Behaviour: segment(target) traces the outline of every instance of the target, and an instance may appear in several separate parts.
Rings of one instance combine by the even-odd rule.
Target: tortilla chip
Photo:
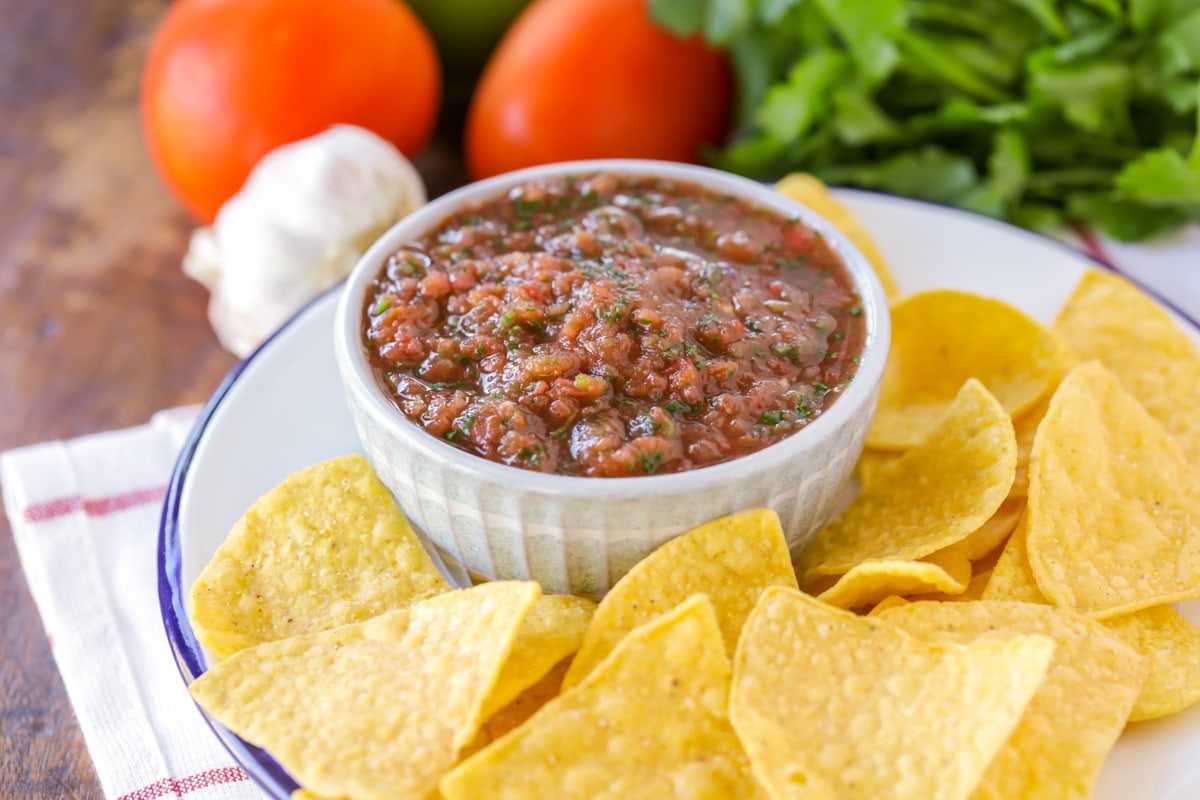
[[[482,722],[483,706],[516,639],[519,625],[541,591],[535,582],[495,582],[439,596],[368,620],[316,633],[275,641],[240,651],[200,676],[190,687],[196,701],[233,732],[268,751],[308,791],[325,797],[352,796],[359,800],[426,796],[454,762],[460,749],[474,738]]]
[[[367,619],[450,590],[396,504],[363,455],[350,455],[322,462],[293,475],[259,499],[236,524],[191,587],[191,621],[198,639],[218,657],[225,658],[247,647]]]
[[[959,594],[944,598],[938,598],[953,601],[965,602],[981,600],[985,589],[989,582],[992,574],[993,568],[989,567],[977,571],[973,574],[965,590]]]
[[[576,652],[582,643],[596,607],[595,602],[585,598],[567,595],[542,595],[521,624],[517,641],[485,706],[485,716],[490,717],[496,712],[512,703],[516,698],[543,678],[558,664]]]
[[[1022,713],[1044,678],[1055,647],[1044,635],[980,641],[965,645],[924,642],[877,618],[858,616],[832,608],[795,590],[769,588],[745,626],[735,659],[730,714],[758,778],[775,797],[893,797],[951,799],[967,797],[1020,720]]]
[[[868,616],[877,616],[888,609],[909,604],[911,601],[907,598],[896,595],[892,595],[882,600],[878,603],[868,612]]]
[[[864,489],[886,483],[898,479],[895,469],[905,451],[892,451],[864,449],[855,467],[855,474],[860,485]]]
[[[985,523],[962,540],[924,558],[952,568],[965,563],[969,574],[977,572],[976,565],[986,566],[989,571],[1001,554],[1002,547],[1010,537],[1025,509],[1025,499],[1009,496]]]
[[[993,565],[975,569],[976,565],[972,564],[973,572],[964,590],[956,593],[943,593],[937,592],[910,596],[906,599],[912,602],[926,601],[941,602],[970,602],[983,599],[983,594],[991,578]]]
[[[793,173],[786,176],[775,185],[776,190],[804,205],[823,217],[846,236],[861,251],[874,269],[890,302],[900,297],[897,283],[880,250],[867,230],[851,211],[833,196],[826,185],[814,176],[802,173]]]
[[[967,587],[971,575],[969,562],[963,561],[952,568],[926,561],[885,561],[863,562],[838,578],[835,584],[818,595],[818,599],[834,607],[848,610],[874,605],[893,595],[904,597],[932,592],[955,594],[963,592]]]
[[[750,771],[746,755],[727,717],[730,669],[713,605],[700,594],[630,633],[579,685],[546,704],[521,726],[457,766],[441,780],[440,789],[446,800],[552,798],[723,798],[762,797]]]
[[[1103,621],[1104,626],[1128,645],[1146,657],[1149,663],[1149,673],[1130,715],[1131,722],[1165,716],[1184,710],[1200,701],[1200,627],[1192,624],[1171,606],[1162,605],[1148,608]]]
[[[1010,494],[992,516],[979,528],[972,532],[964,542],[964,547],[967,558],[973,562],[978,561],[997,551],[1002,547],[1016,527],[1025,510],[1026,502],[1023,497],[1015,497]]]
[[[1060,338],[1020,311],[997,300],[950,289],[919,293],[895,305],[892,310],[892,340],[875,416],[866,441],[869,447],[893,450],[917,446],[940,424],[964,382],[973,377],[983,383],[1007,413],[1015,417],[1032,406],[1044,395],[1049,393],[1062,374],[1065,350]]]
[[[1088,270],[1055,320],[1054,328],[1081,359],[1096,359],[1102,362],[1178,443],[1191,464],[1200,466],[1200,353],[1195,342],[1163,308],[1123,277],[1097,270]]]
[[[562,682],[570,663],[569,657],[556,665],[540,679],[528,688],[507,705],[491,713],[484,722],[475,738],[460,754],[460,758],[464,759],[487,746],[522,724],[542,707],[561,693]]]
[[[995,756],[972,798],[1001,800],[1039,797],[1089,799],[1102,763],[1120,736],[1146,674],[1146,661],[1102,626],[1072,611],[1044,605],[1014,602],[939,603],[919,602],[883,612],[879,618],[926,640],[967,644],[983,640],[1033,634],[1050,637],[1057,645],[1045,678],[1008,741]]]
[[[1039,588],[1029,565],[1026,547],[1026,515],[1023,514],[992,570],[991,575],[982,595],[982,600],[1009,600],[1035,603],[1050,604],[1048,600]]]
[[[905,453],[895,468],[905,479],[865,487],[861,493],[839,517],[817,533],[801,555],[796,568],[806,588],[822,576],[844,574],[860,563],[873,560],[919,560],[967,538],[997,512],[1010,489],[1015,468],[1016,446],[1010,417],[978,380],[967,380],[945,417],[925,441]]]
[[[1047,395],[1032,408],[1013,419],[1014,429],[1018,448],[1017,467],[1013,485],[1010,491],[1010,497],[1023,498],[1028,494],[1028,466],[1037,429],[1048,410],[1051,395]]]
[[[571,688],[603,660],[627,633],[678,605],[693,594],[704,593],[712,600],[729,653],[734,649],[743,623],[765,588],[772,585],[797,586],[787,545],[776,513],[765,508],[716,519],[668,541],[632,568],[603,598],[565,680],[564,688]]]
[[[1042,593],[1056,605],[1074,608],[1099,619],[1200,595],[1200,474],[1188,463],[1178,445],[1098,361],[1090,361],[1071,371],[1057,391],[1035,438],[1030,467],[1026,549],[1030,567]]]

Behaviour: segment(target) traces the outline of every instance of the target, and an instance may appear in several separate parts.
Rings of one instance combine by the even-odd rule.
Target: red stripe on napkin
[[[89,516],[94,517],[104,516],[133,507],[159,502],[165,497],[166,487],[160,486],[135,490],[98,498],[84,498],[78,495],[58,498],[30,505],[23,511],[23,517],[26,522],[33,523],[50,520],[82,510]]]
[[[239,782],[249,780],[248,775],[238,767],[225,767],[206,771],[180,779],[170,778],[164,779],[122,796],[117,800],[151,800],[170,795],[181,795],[212,786]]]

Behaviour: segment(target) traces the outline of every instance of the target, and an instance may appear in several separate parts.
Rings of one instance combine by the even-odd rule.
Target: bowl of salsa
[[[838,231],[811,211],[761,184],[707,168],[664,162],[613,160],[549,165],[491,178],[439,198],[398,223],[368,251],[347,280],[337,314],[336,351],[347,400],[366,454],[407,515],[447,557],[479,578],[539,579],[547,590],[599,594],[662,541],[709,519],[760,505],[775,508],[794,548],[828,518],[861,450],[887,353],[889,329],[884,293],[865,259]]]

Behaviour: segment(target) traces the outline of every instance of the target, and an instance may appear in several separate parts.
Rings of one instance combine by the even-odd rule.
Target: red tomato
[[[417,17],[397,0],[181,0],[170,8],[156,34],[143,72],[141,106],[143,130],[154,163],[169,186],[199,220],[210,221],[220,206],[239,189],[258,159],[276,147],[317,133],[335,123],[358,124],[391,141],[408,155],[416,154],[430,135],[440,101],[440,69],[432,40]]]
[[[536,0],[515,22],[488,63],[469,107],[466,132],[466,157],[469,171],[476,179],[535,164],[580,158],[633,157],[694,162],[702,143],[718,143],[726,127],[733,92],[727,59],[696,40],[683,41],[655,26],[648,17],[644,0]]]

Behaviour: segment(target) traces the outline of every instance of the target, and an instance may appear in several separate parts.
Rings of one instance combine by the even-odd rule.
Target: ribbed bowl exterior
[[[367,456],[409,520],[426,534],[445,560],[461,565],[476,579],[537,579],[546,591],[599,596],[660,543],[713,518],[753,508],[770,507],[780,516],[789,544],[795,553],[832,514],[864,443],[871,413],[851,414],[837,430],[829,431],[800,456],[779,467],[755,468],[753,459],[744,459],[747,469],[734,480],[717,487],[700,485],[622,498],[573,495],[523,484],[521,469],[510,468],[511,479],[501,482],[479,474],[455,460],[444,460],[407,446],[389,430],[395,420],[382,419],[378,406],[364,402],[361,392],[348,391],[348,403]],[[589,479],[610,482],[637,479]]]

